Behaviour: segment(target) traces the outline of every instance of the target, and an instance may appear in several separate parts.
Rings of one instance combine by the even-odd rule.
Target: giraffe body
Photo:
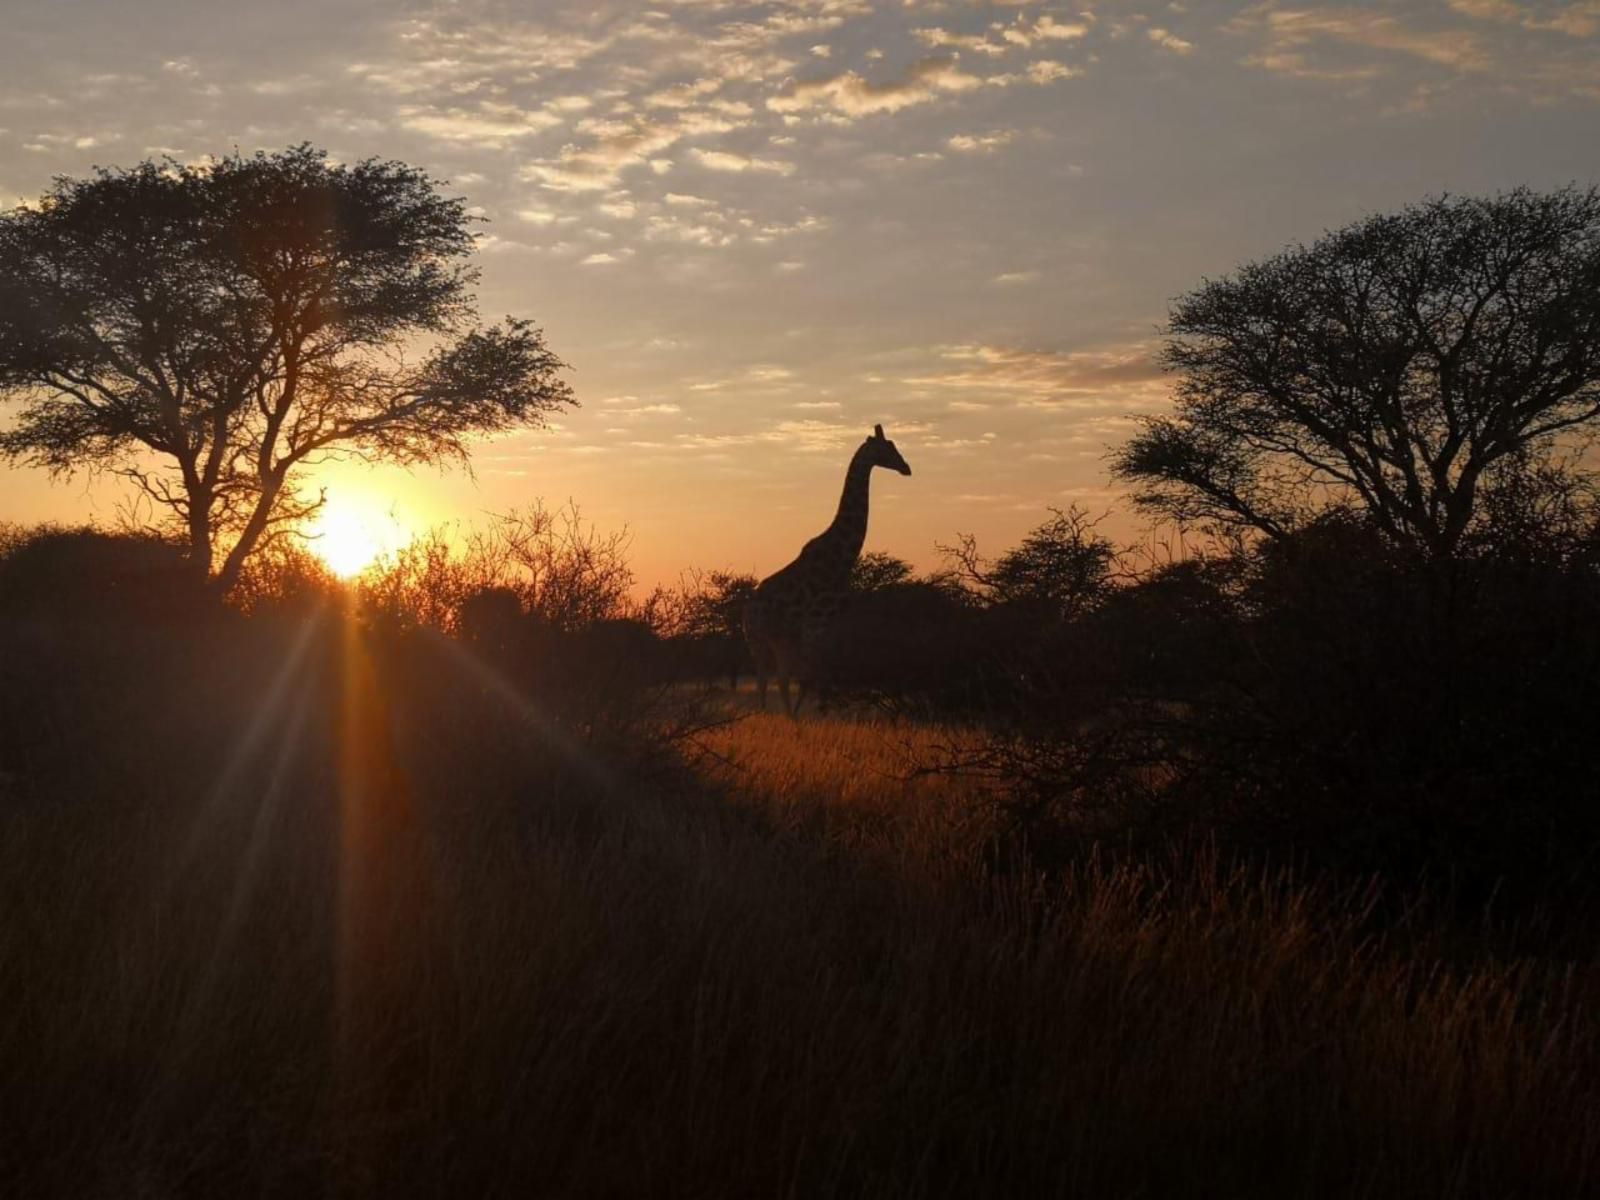
[[[797,558],[761,582],[745,611],[744,628],[756,667],[759,701],[765,709],[767,680],[773,676],[778,680],[786,711],[794,715],[814,674],[816,655],[831,621],[845,602],[851,573],[866,538],[870,471],[881,466],[910,476],[911,469],[879,425],[852,456],[837,514],[828,528],[805,544]],[[799,682],[798,696],[791,701],[790,680]]]

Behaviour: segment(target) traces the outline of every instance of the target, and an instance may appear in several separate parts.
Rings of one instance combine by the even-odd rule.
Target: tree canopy
[[[296,471],[340,455],[406,464],[466,458],[469,439],[533,423],[574,402],[559,361],[532,323],[513,318],[493,327],[479,324],[473,294],[471,218],[462,199],[447,197],[424,171],[391,160],[338,164],[303,144],[275,154],[234,155],[197,166],[148,160],[130,169],[100,169],[86,179],[61,178],[36,204],[0,213],[0,400],[19,404],[16,419],[0,436],[0,455],[58,473],[100,468],[123,475],[187,538],[192,564],[228,588],[252,551],[302,523],[322,502],[297,484]]]
[[[910,563],[893,555],[880,551],[869,551],[859,556],[851,568],[850,588],[857,591],[874,592],[910,582],[916,573]]]
[[[956,545],[940,547],[960,579],[993,604],[1025,608],[1053,620],[1073,620],[1096,608],[1111,590],[1117,557],[1116,547],[1095,528],[1100,520],[1076,505],[1064,510],[1051,507],[1051,516],[1026,534],[1021,543],[992,563],[985,562],[972,535],[961,535]]]
[[[1584,433],[1600,416],[1600,191],[1569,188],[1546,194],[1520,189],[1489,199],[1443,197],[1367,219],[1210,282],[1176,301],[1163,357],[1177,377],[1175,412],[1146,419],[1143,430],[1114,456],[1113,473],[1134,485],[1137,504],[1163,518],[1281,537],[1336,506],[1360,508],[1391,539],[1430,558],[1454,557],[1486,509],[1485,496],[1500,484],[1523,486],[1556,463],[1564,436]]]

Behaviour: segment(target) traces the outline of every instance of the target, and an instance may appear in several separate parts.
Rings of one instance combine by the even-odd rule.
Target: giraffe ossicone
[[[761,582],[745,611],[744,628],[756,669],[759,703],[764,710],[768,678],[777,677],[786,711],[795,716],[813,672],[816,652],[831,621],[846,600],[852,570],[861,553],[867,531],[870,479],[873,468],[881,467],[909,476],[912,470],[879,423],[855,452],[848,467],[838,510],[830,526],[807,542],[793,561]],[[791,699],[790,680],[798,681],[798,697]]]

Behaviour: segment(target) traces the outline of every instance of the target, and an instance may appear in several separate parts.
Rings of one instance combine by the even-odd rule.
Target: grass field
[[[831,717],[754,715],[703,736],[693,775],[654,785],[580,786],[556,771],[530,775],[455,750],[450,728],[422,729],[348,665],[343,692],[281,706],[221,790],[141,764],[140,785],[118,805],[17,800],[0,808],[0,1060],[8,1064],[0,1112],[0,1181],[7,1195],[1019,1196],[1576,1196],[1600,1183],[1600,990],[1591,965],[1500,959],[1440,919],[1374,920],[1377,890],[1231,866],[1208,851],[1092,857],[1049,877],[994,851],[996,808],[978,786],[943,777],[908,779],[919,749],[961,733]]]

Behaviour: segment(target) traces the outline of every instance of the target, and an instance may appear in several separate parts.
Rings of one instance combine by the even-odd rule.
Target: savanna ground
[[[1046,870],[1009,828],[1006,805],[981,781],[917,770],[971,731],[813,713],[798,723],[714,696],[710,714],[738,718],[660,741],[660,712],[631,723],[577,720],[488,657],[436,634],[384,639],[327,610],[301,617],[186,623],[139,638],[79,636],[42,657],[1,659],[8,770],[0,812],[0,1062],[0,1187],[7,1195],[1120,1196],[1577,1196],[1595,1188],[1600,1162],[1600,980],[1590,955],[1544,952],[1491,911],[1475,917],[1375,880],[1325,878],[1235,858],[1209,844],[1094,844]]]

